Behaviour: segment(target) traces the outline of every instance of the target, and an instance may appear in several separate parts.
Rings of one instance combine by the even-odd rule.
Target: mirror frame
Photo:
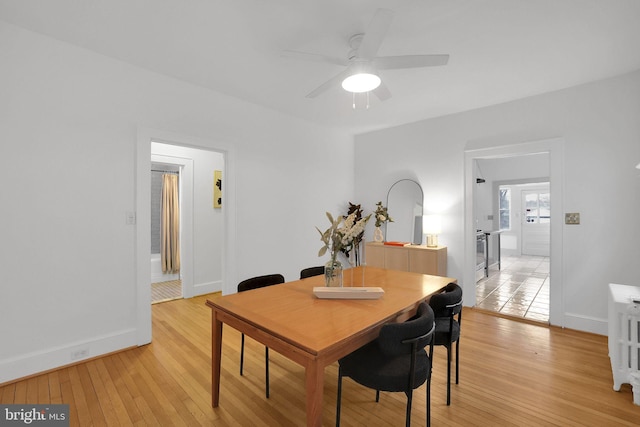
[[[393,188],[398,184],[402,182],[407,181],[414,183],[420,191],[421,197],[420,201],[421,213],[419,222],[420,230],[418,240],[416,237],[416,233],[415,228],[411,241],[411,245],[420,245],[422,242],[422,215],[424,215],[424,193],[420,183],[412,179],[405,178],[397,181],[392,184],[387,193],[386,204],[387,210],[388,208],[390,212],[394,212],[389,208],[389,196]],[[387,231],[388,223],[385,223],[384,237],[384,241],[387,241]]]

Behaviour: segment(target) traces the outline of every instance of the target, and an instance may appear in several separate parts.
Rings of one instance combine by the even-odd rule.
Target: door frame
[[[142,127],[138,127],[136,148],[135,169],[136,191],[135,195],[136,227],[134,242],[135,246],[135,308],[137,345],[149,344],[152,339],[152,326],[150,272],[150,187],[151,141],[223,153],[225,177],[223,212],[224,218],[223,222],[222,283],[222,294],[231,293],[229,283],[237,283],[236,260],[236,207],[235,184],[235,154],[232,148],[224,144],[178,133]]]
[[[554,138],[508,145],[473,148],[469,142],[464,152],[464,254],[463,287],[465,295],[465,305],[472,306],[476,305],[475,285],[476,253],[476,233],[473,196],[477,171],[475,159],[506,158],[534,154],[547,153],[549,157],[549,178],[551,194],[551,203],[556,214],[551,217],[550,234],[550,275],[553,279],[550,288],[550,294],[549,321],[551,325],[565,326],[564,292],[563,281],[563,226],[562,219],[564,174],[563,170],[564,158],[564,138]]]

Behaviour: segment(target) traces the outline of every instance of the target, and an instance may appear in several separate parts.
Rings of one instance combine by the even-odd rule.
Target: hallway
[[[550,265],[548,257],[534,256],[522,256],[520,257],[503,257],[500,271],[495,267],[490,270],[488,278],[483,278],[476,283],[476,306],[479,308],[507,315],[545,323],[549,323],[549,271]]]

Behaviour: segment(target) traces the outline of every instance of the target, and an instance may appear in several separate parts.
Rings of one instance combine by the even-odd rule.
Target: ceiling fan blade
[[[384,101],[388,99],[392,96],[391,93],[387,87],[384,83],[385,82],[381,82],[379,86],[375,89],[373,91],[376,96],[382,101]]]
[[[376,55],[385,37],[394,15],[394,12],[388,9],[378,9],[375,14],[372,20],[367,28],[357,52],[358,58],[373,59]]]
[[[373,62],[375,67],[379,69],[397,69],[412,68],[447,65],[450,56],[446,54],[434,54],[432,55],[413,55],[393,56],[379,57],[375,58]]]
[[[335,86],[339,86],[344,79],[349,73],[349,67],[330,79],[306,95],[307,98],[314,98],[326,91]]]
[[[349,64],[348,60],[344,58],[331,57],[323,55],[305,52],[289,50],[285,50],[281,52],[281,56],[301,60],[318,62],[329,63],[337,65],[346,66]]]

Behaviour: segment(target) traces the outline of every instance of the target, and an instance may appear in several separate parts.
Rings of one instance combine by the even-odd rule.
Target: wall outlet
[[[89,348],[81,348],[83,349],[78,349],[71,352],[71,360],[77,360],[87,358],[89,354]]]
[[[565,213],[565,224],[576,225],[580,224],[580,213]]]

